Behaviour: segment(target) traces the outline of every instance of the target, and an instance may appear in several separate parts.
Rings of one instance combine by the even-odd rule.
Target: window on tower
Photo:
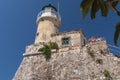
[[[62,46],[69,46],[70,44],[70,37],[65,37],[67,38],[62,38]]]
[[[36,35],[38,36],[39,35],[39,31]]]

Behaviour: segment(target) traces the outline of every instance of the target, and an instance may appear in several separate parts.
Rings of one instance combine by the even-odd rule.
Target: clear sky
[[[0,0],[0,80],[12,80],[13,77],[23,58],[23,53],[25,52],[25,48],[26,46],[34,43],[35,36],[37,27],[36,26],[36,19],[37,15],[40,11],[42,7],[50,3],[52,3],[56,8],[57,6],[57,0]],[[113,44],[113,40],[114,32],[116,23],[120,21],[120,17],[115,14],[114,12],[110,11],[110,13],[107,18],[101,17],[100,13],[98,13],[96,19],[92,20],[90,19],[89,14],[84,20],[80,17],[82,16],[80,10],[79,12],[79,7],[81,0],[61,0],[60,3],[60,12],[62,19],[62,23],[60,27],[60,31],[67,31],[77,29],[82,29],[86,36],[89,38],[92,36],[101,36],[105,37],[105,38],[109,44]]]

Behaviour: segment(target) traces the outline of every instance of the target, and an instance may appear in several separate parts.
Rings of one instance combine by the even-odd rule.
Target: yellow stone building
[[[50,4],[48,5],[43,7],[41,12],[38,14],[36,24],[37,22],[37,31],[36,35],[35,42],[34,44],[38,44],[44,42],[54,42],[58,43],[59,48],[60,47],[65,46],[81,46],[85,44],[87,40],[86,39],[85,35],[83,34],[82,30],[76,30],[65,32],[59,32],[59,28],[61,23],[61,18],[59,12],[57,12],[57,9],[53,6]]]

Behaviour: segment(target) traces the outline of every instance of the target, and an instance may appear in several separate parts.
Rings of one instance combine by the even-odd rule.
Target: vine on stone
[[[43,44],[43,47],[38,50],[39,52],[40,50],[46,59],[47,60],[49,60],[51,57],[51,50],[54,49],[58,49],[58,46],[56,42],[50,42],[47,44]]]
[[[108,80],[112,80],[112,78],[108,70],[105,69],[103,73],[106,79]]]

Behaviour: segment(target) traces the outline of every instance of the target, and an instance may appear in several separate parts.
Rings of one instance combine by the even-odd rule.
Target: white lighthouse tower
[[[39,14],[38,14],[36,22],[37,24],[37,31],[35,40],[35,44],[42,42],[49,42],[51,39],[51,35],[54,34],[58,33],[59,32],[59,28],[61,21],[60,14],[59,16],[59,11],[57,11],[57,9],[53,6],[50,4],[45,6],[44,6]]]

